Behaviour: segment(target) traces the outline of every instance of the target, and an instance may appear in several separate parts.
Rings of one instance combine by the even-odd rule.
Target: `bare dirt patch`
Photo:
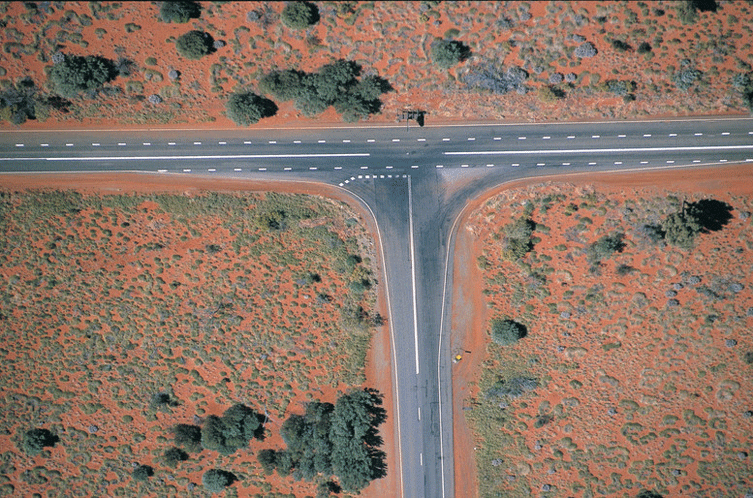
[[[193,179],[144,179],[143,175],[99,175],[83,179],[74,175],[3,176],[3,296],[3,364],[15,373],[3,376],[3,491],[27,495],[49,489],[69,489],[86,494],[181,493],[201,482],[202,471],[214,466],[230,470],[241,480],[232,489],[243,495],[280,493],[313,494],[315,485],[263,474],[255,455],[258,450],[283,446],[277,429],[288,414],[301,411],[306,400],[334,401],[337,392],[366,384],[383,392],[389,421],[393,414],[386,327],[377,327],[374,341],[383,346],[363,364],[371,328],[359,320],[377,313],[376,289],[353,291],[348,282],[376,274],[378,254],[361,214],[345,203],[317,196],[268,193],[257,183]],[[161,454],[173,444],[169,428],[220,413],[237,401],[269,416],[265,438],[227,457],[206,450],[171,470],[163,464]],[[34,425],[54,429],[61,441],[34,458],[20,452],[20,434]],[[389,475],[363,493],[394,492],[394,438],[386,423],[382,428]],[[131,478],[134,462],[153,466],[156,474],[143,484]],[[157,393],[168,393],[178,406],[149,407]],[[36,193],[40,187],[68,189],[51,197]],[[285,224],[284,230],[270,230],[269,215]],[[314,186],[298,185],[287,189],[321,193]],[[353,265],[347,254],[360,254],[364,262]],[[349,313],[352,306],[362,306],[364,313]],[[206,191],[210,187],[226,191],[225,195]]]
[[[667,496],[742,496],[751,491],[747,478],[753,469],[750,456],[753,342],[749,329],[753,314],[750,273],[752,195],[750,167],[736,167],[636,174],[616,174],[561,183],[538,181],[508,186],[471,213],[464,230],[475,240],[475,264],[483,269],[483,292],[472,315],[511,318],[526,325],[529,334],[512,347],[491,343],[487,323],[457,345],[462,349],[478,348],[479,336],[486,344],[486,356],[472,379],[455,380],[456,393],[464,393],[462,382],[471,382],[470,394],[455,403],[471,409],[461,412],[475,435],[463,444],[460,430],[455,449],[457,460],[476,458],[479,496],[558,496],[562,494],[620,496],[648,488]],[[646,228],[682,208],[682,201],[695,202],[709,198],[729,205],[731,216],[720,230],[698,235],[692,251],[652,242]],[[503,228],[522,215],[534,221],[533,249],[516,263],[502,259],[508,239]],[[599,253],[592,245],[606,235],[624,234],[622,251]],[[472,485],[460,480],[457,487],[467,494]]]
[[[409,106],[429,112],[428,122],[482,120],[555,120],[746,112],[740,91],[732,87],[733,76],[751,70],[750,7],[747,3],[718,1],[717,12],[698,12],[695,22],[682,24],[678,7],[681,2],[618,3],[576,2],[356,2],[318,3],[321,21],[304,31],[285,28],[280,20],[283,2],[202,3],[202,16],[183,25],[158,22],[159,6],[148,2],[9,2],[0,12],[5,25],[0,65],[4,90],[28,76],[47,96],[45,68],[51,66],[53,54],[100,55],[115,61],[122,58],[133,61],[132,75],[118,77],[93,99],[75,101],[67,113],[53,107],[40,106],[37,119],[22,126],[30,128],[68,128],[74,124],[89,128],[138,127],[159,125],[218,128],[235,126],[223,114],[228,93],[241,89],[255,89],[261,75],[273,69],[298,69],[309,73],[338,58],[356,61],[367,75],[376,73],[390,82],[395,91],[382,96],[383,112],[369,120],[374,123],[394,122],[397,111]],[[174,39],[192,29],[205,31],[225,45],[199,60],[186,60],[176,53]],[[445,71],[431,62],[431,44],[443,38],[459,40],[471,49],[471,57]],[[280,103],[279,113],[255,126],[308,125],[341,121],[332,108],[316,118],[306,118],[289,103]],[[509,67],[519,67],[528,74],[521,91],[471,90],[465,82],[470,75],[492,88]],[[575,56],[576,47],[592,42],[597,54],[587,59]],[[636,83],[632,90],[622,85],[605,85],[610,80]],[[163,102],[153,105],[147,97],[158,94]],[[638,50],[646,42],[651,51]]]

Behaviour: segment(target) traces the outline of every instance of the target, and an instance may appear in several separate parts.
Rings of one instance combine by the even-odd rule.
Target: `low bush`
[[[27,455],[34,456],[42,452],[45,447],[53,447],[60,439],[53,433],[47,429],[34,428],[24,433],[22,444],[22,449]]]
[[[192,30],[184,34],[177,38],[175,43],[178,53],[183,57],[194,60],[198,60],[214,51],[214,41],[211,35],[205,32],[196,30]]]
[[[114,79],[118,74],[115,64],[111,60],[98,56],[86,56],[64,55],[61,61],[51,66],[48,75],[48,80],[52,87],[52,91],[65,98],[74,98],[83,92],[93,93],[102,88],[104,84]]]
[[[226,471],[218,469],[209,469],[202,475],[202,484],[207,490],[213,493],[220,493],[233,484],[237,479],[235,475]]]
[[[233,93],[226,103],[226,115],[235,123],[240,126],[248,126],[257,122],[263,118],[274,116],[278,109],[277,105],[272,101],[250,92],[245,92],[241,93]]]
[[[430,53],[432,62],[441,68],[447,69],[467,59],[471,53],[470,48],[462,42],[455,40],[437,40],[432,44]]]
[[[201,7],[197,2],[184,0],[180,1],[165,1],[161,2],[160,11],[160,21],[167,23],[186,23],[193,19],[199,18],[201,13]]]
[[[152,467],[148,465],[140,465],[135,467],[132,473],[133,478],[138,481],[145,481],[155,473]]]
[[[287,4],[283,9],[281,17],[282,22],[286,27],[297,30],[301,29],[305,29],[317,23],[320,18],[318,8],[313,4],[309,2],[295,1]]]

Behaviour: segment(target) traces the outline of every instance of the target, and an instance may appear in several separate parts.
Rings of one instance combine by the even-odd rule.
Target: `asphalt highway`
[[[159,175],[195,175],[288,181],[307,180],[334,185],[351,192],[376,218],[385,264],[384,277],[389,303],[389,322],[393,348],[392,368],[397,396],[398,469],[401,493],[405,497],[454,497],[450,330],[451,260],[455,223],[467,201],[502,183],[520,178],[581,172],[691,167],[753,162],[753,118],[689,119],[652,121],[426,127],[406,126],[247,130],[150,130],[144,131],[0,132],[0,173],[49,172],[139,171]]]

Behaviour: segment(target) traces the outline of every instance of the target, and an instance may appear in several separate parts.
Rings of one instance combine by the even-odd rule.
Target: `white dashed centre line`
[[[644,139],[645,138],[653,136],[650,134],[643,134]]]
[[[721,135],[726,136],[730,135],[730,133],[728,132],[722,132]]]
[[[519,140],[526,140],[527,137],[523,136],[519,136],[518,139]]]
[[[16,143],[15,146],[18,147],[24,147],[24,144],[22,143]]]
[[[563,166],[568,166],[572,164],[568,162],[567,162],[562,163]]]
[[[545,163],[537,163],[537,166],[545,166]]]
[[[518,167],[521,165],[518,163],[512,163],[512,166],[514,167]]]
[[[368,166],[361,166],[360,169],[363,170],[367,170],[368,168]]]
[[[315,167],[309,167],[309,170],[316,170],[319,168]]]
[[[195,141],[194,143],[193,141],[193,145],[200,145],[203,143],[199,141]]]
[[[100,145],[100,143],[92,143],[92,146],[99,147]]]
[[[236,172],[240,172],[243,170],[240,168],[234,168],[234,171]]]
[[[284,171],[290,171],[293,169],[290,167],[284,167]]]
[[[702,161],[698,160],[694,160],[691,162],[695,163],[699,163]]]
[[[333,168],[336,170],[341,170],[342,168],[341,166],[337,166]]]
[[[596,165],[596,162],[589,162],[588,165]]]
[[[720,159],[720,162],[728,162],[728,160],[726,159]]]
[[[225,145],[228,143],[225,141],[218,141],[218,145]]]
[[[614,165],[620,165],[624,164],[620,161],[616,161],[615,163],[614,161]]]
[[[168,145],[170,146],[174,146],[177,144],[174,142],[168,142]]]
[[[251,141],[244,141],[243,143],[246,145],[248,145],[252,143]]]
[[[671,133],[670,132],[669,137],[675,137],[678,135],[675,133]]]
[[[626,135],[624,134],[620,134],[619,133],[618,138],[626,138]]]
[[[375,139],[367,139],[367,143],[374,143],[375,141]]]
[[[326,143],[326,140],[318,140],[318,143]]]
[[[475,137],[468,137],[467,140],[470,141],[475,141]]]
[[[351,140],[347,139],[343,139],[342,142],[345,143],[351,143]]]
[[[574,136],[570,135],[572,136],[568,136],[565,138],[569,139],[573,139],[576,137]]]
[[[183,169],[183,172],[191,172],[191,169]]]
[[[666,163],[668,164],[672,164],[676,161],[672,160],[667,160]]]
[[[271,140],[267,143],[272,144],[276,144],[277,142],[278,141]]]
[[[494,167],[494,164],[486,164],[486,167]]]
[[[358,175],[358,179],[362,179],[363,177],[363,175]]]
[[[49,147],[49,144],[47,143],[41,143],[40,146],[43,147]]]
[[[424,138],[419,138],[418,137],[417,142],[424,142],[427,140]]]
[[[75,145],[72,143],[66,143],[66,146],[68,147],[72,147]]]
[[[440,164],[436,165],[436,168],[443,168],[444,166]]]
[[[294,140],[294,142],[292,143],[297,144],[301,144],[301,140]]]
[[[694,134],[696,136],[701,136],[704,134],[699,132]]]
[[[143,142],[142,145],[146,146],[150,146],[152,144],[149,142]]]
[[[600,135],[592,135],[591,139],[592,138],[593,139],[597,139],[601,138]]]
[[[386,169],[393,169],[393,166],[389,165],[384,168]]]
[[[126,143],[122,142],[120,142],[116,145],[121,146],[126,146]]]
[[[400,139],[392,139],[392,142],[400,142]]]
[[[470,166],[467,164],[461,164],[461,168],[467,168]]]
[[[214,168],[209,168],[208,171],[211,172],[216,172],[216,169]]]
[[[268,169],[264,167],[261,167],[260,166],[259,171],[265,171]]]
[[[500,141],[503,139],[500,137],[493,137],[493,140],[496,141]]]
[[[641,161],[640,164],[648,164],[648,161]]]
[[[541,138],[544,140],[548,140],[552,137],[548,136],[545,136]]]
[[[445,142],[449,142],[450,140],[450,138],[443,138],[442,141]]]
[[[417,169],[420,167],[417,165],[412,165],[411,168],[413,169]]]

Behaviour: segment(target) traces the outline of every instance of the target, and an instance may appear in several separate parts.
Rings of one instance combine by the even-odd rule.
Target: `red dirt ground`
[[[750,292],[745,290],[733,304],[725,305],[722,314],[724,326],[692,336],[690,349],[708,358],[682,357],[687,344],[678,344],[674,349],[664,340],[654,340],[662,349],[655,348],[641,336],[631,336],[635,328],[618,334],[623,347],[609,351],[611,355],[620,354],[615,365],[598,345],[614,339],[611,326],[597,319],[575,318],[576,328],[570,328],[570,345],[564,352],[565,364],[557,367],[557,353],[551,353],[562,340],[556,337],[563,326],[559,316],[553,317],[546,303],[567,303],[560,293],[580,282],[587,288],[592,280],[603,286],[612,299],[619,300],[620,278],[613,282],[612,269],[602,278],[577,273],[578,265],[558,260],[557,244],[572,245],[561,235],[571,229],[577,218],[589,216],[594,219],[589,231],[606,234],[610,222],[582,209],[573,216],[562,216],[556,202],[547,213],[545,224],[551,228],[534,247],[537,253],[554,256],[555,272],[547,278],[563,284],[559,291],[550,286],[552,297],[541,301],[530,301],[526,312],[508,303],[505,296],[490,297],[483,294],[484,289],[496,289],[489,283],[478,285],[486,278],[495,278],[503,267],[509,283],[520,270],[512,264],[497,262],[499,248],[490,236],[512,220],[509,212],[524,201],[542,197],[548,194],[563,194],[576,201],[595,194],[613,206],[644,206],[638,199],[662,198],[672,193],[686,196],[689,200],[711,198],[727,202],[735,208],[730,228],[702,236],[696,251],[687,256],[671,248],[666,251],[667,266],[648,253],[637,252],[631,239],[624,253],[614,259],[639,268],[647,276],[634,280],[632,291],[643,290],[649,297],[649,302],[661,306],[661,293],[684,272],[702,275],[706,281],[722,275],[737,277],[747,289],[751,283],[746,263],[718,249],[740,245],[748,222],[736,220],[753,195],[753,171],[747,164],[722,168],[598,175],[571,175],[565,179],[521,181],[502,186],[470,204],[465,211],[459,232],[455,259],[457,283],[453,325],[453,349],[469,352],[456,366],[453,381],[455,425],[456,491],[457,496],[477,496],[475,446],[489,446],[466,425],[468,412],[463,407],[474,406],[480,395],[479,388],[482,373],[503,360],[518,364],[535,354],[550,369],[543,372],[552,377],[547,388],[539,388],[534,396],[523,396],[526,403],[510,401],[518,421],[534,420],[547,407],[555,407],[556,414],[565,402],[565,421],[559,423],[560,415],[542,429],[518,431],[506,424],[500,434],[511,438],[499,469],[501,480],[506,474],[517,476],[517,481],[497,485],[509,496],[524,496],[524,489],[538,490],[545,483],[551,483],[556,496],[568,490],[576,495],[577,483],[584,483],[582,469],[579,476],[567,468],[585,469],[576,458],[583,448],[589,453],[606,444],[629,446],[631,473],[643,476],[644,487],[669,486],[670,496],[740,496],[741,488],[732,489],[735,476],[744,478],[750,470],[749,458],[739,463],[735,448],[748,446],[750,433],[744,429],[739,414],[751,408],[750,374],[738,356],[751,347],[751,335],[729,321],[751,304]],[[714,446],[717,464],[702,451],[687,451],[682,458],[697,462],[670,476],[658,467],[654,476],[631,467],[647,459],[669,462],[659,455],[670,446],[635,446],[618,436],[619,425],[602,415],[604,403],[612,397],[601,383],[588,381],[592,375],[618,379],[617,392],[638,402],[638,412],[631,412],[633,404],[627,401],[617,404],[618,395],[613,401],[619,417],[642,422],[657,431],[662,430],[661,415],[674,414],[683,419],[683,410],[691,409],[701,420],[686,411],[688,423],[700,420],[701,427],[722,428],[721,447]],[[487,316],[500,313],[524,317],[535,326],[531,336],[509,350],[489,346]],[[609,496],[624,496],[614,491],[627,488],[609,487],[609,472],[618,472],[626,485],[632,475],[603,461],[589,471],[602,481],[590,481]],[[572,463],[552,463],[547,446],[573,452]],[[689,425],[682,429],[682,439],[690,439],[704,449],[703,432]],[[593,398],[568,386],[567,381],[579,372]],[[728,375],[713,373],[707,382],[692,374],[698,371],[716,372],[725,363],[732,368]],[[660,379],[671,379],[665,386],[676,384],[680,398],[652,386]],[[693,303],[691,312],[702,315],[720,308]],[[707,389],[693,400],[692,393],[709,383],[718,396],[710,396]],[[475,261],[482,255],[487,258],[491,269],[482,272]],[[724,346],[725,337],[734,337],[738,342],[733,351]],[[653,376],[639,373],[648,364],[655,369]],[[546,450],[530,453],[538,440]],[[546,476],[545,469],[556,466],[557,474]],[[689,334],[687,326],[676,323],[684,336]],[[628,379],[643,379],[634,389]],[[582,364],[569,375],[569,364]],[[584,328],[589,336],[581,337],[577,328]],[[633,351],[633,347],[648,347],[641,352]],[[709,473],[720,472],[717,479],[709,477]],[[588,337],[599,336],[594,345]],[[671,363],[670,372],[662,373]],[[580,409],[571,407],[579,401]]]
[[[159,193],[199,194],[210,190],[214,192],[258,192],[273,188],[277,192],[301,193],[324,196],[341,200],[351,205],[362,217],[371,233],[376,233],[366,212],[337,188],[305,183],[273,183],[194,178],[181,178],[179,183],[170,177],[129,174],[109,174],[83,176],[62,174],[32,176],[14,175],[3,176],[0,180],[0,186],[11,191],[46,188],[75,190],[84,194]],[[376,387],[384,396],[384,406],[389,421],[379,428],[384,442],[382,448],[387,454],[387,477],[374,482],[361,493],[365,497],[388,496],[397,496],[399,489],[396,470],[397,466],[395,436],[391,422],[394,412],[388,327],[378,327],[373,337],[366,364],[366,385]],[[228,368],[221,361],[214,365],[205,364],[201,368],[190,361],[184,366],[189,370],[198,368],[209,385],[221,384],[223,369]],[[98,417],[84,414],[75,410],[63,415],[61,422],[64,426],[78,427],[96,424]],[[301,496],[311,492],[311,486],[286,481],[275,476],[270,478],[274,480],[278,490],[290,486],[289,490]],[[191,395],[202,390],[191,389],[186,392],[174,392],[178,398],[185,401],[191,398],[179,411],[191,414],[195,404]],[[201,405],[204,414],[220,414],[227,406],[210,401]],[[266,447],[282,447],[282,441],[273,429],[273,436],[263,443],[251,443],[255,448]],[[325,398],[334,400],[335,393],[331,385],[314,386]],[[244,387],[231,384],[226,385],[228,392],[235,392],[235,396],[243,396]],[[9,450],[13,445],[8,435],[0,436],[0,447]],[[192,474],[181,471],[173,473],[178,480],[185,479]],[[86,379],[71,379],[71,389],[75,389],[80,382],[86,383]],[[384,315],[384,299],[380,294],[377,305]],[[161,223],[160,219],[153,217],[150,226]],[[134,451],[143,454],[145,450],[139,445]],[[380,253],[377,246],[372,256],[378,258]],[[206,390],[204,398],[211,399],[211,392]],[[145,425],[140,432],[148,434],[149,428]],[[59,448],[52,448],[53,455],[63,450]],[[223,240],[223,234],[217,233],[217,241]],[[152,455],[158,454],[158,448],[150,450]],[[196,471],[196,466],[192,464],[188,470]],[[143,444],[148,444],[153,438],[148,438]],[[381,269],[381,261],[377,261],[377,266]],[[298,399],[294,404],[306,400]],[[111,410],[119,410],[114,405]],[[150,206],[143,206],[146,211]]]

